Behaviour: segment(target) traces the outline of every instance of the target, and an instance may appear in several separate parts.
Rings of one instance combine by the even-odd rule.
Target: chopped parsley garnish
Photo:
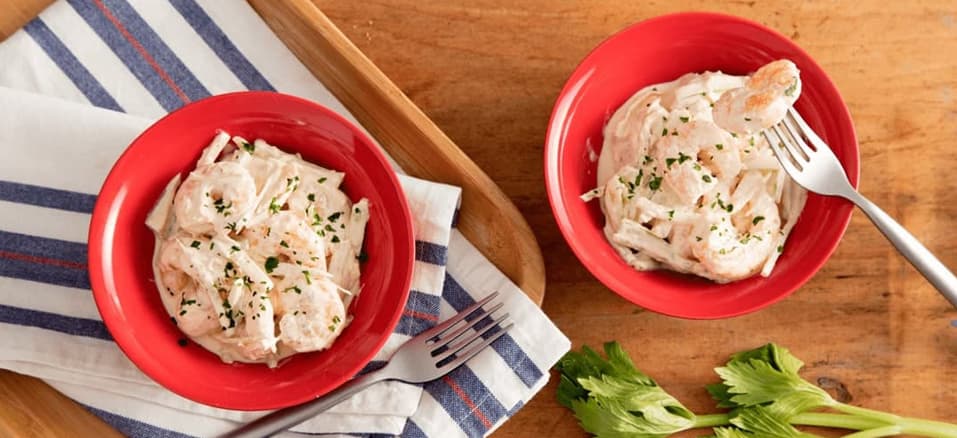
[[[335,235],[331,238],[331,242],[334,243],[339,243],[340,241],[339,237],[336,235]]]
[[[224,203],[223,199],[217,199],[213,204],[216,209],[217,213],[222,214],[227,217],[231,214],[230,208],[232,207],[232,201],[227,204]]]
[[[241,248],[235,245],[234,245],[229,249],[233,252],[237,252],[241,250]]]
[[[650,156],[645,154],[643,164],[647,165],[653,161],[653,158]]]
[[[264,268],[265,266],[266,273],[272,273],[274,269],[278,267],[279,262],[278,258],[270,256],[265,261]]]
[[[649,182],[648,186],[651,190],[655,191],[659,189],[661,185],[663,177],[659,176],[655,176],[653,175],[650,182]]]
[[[229,277],[231,277],[236,274],[236,272],[234,266],[232,262],[227,262],[224,268],[224,276],[228,278]]]
[[[715,147],[718,150],[723,150],[724,147],[723,144],[716,144]]]
[[[314,213],[316,214],[313,214],[313,221],[312,226],[320,226],[323,220],[319,214],[318,213]]]
[[[321,177],[318,179],[318,183],[321,184],[322,184],[327,181],[327,177]]]
[[[329,232],[333,232],[335,231],[331,224],[326,224],[324,228],[324,230]]]
[[[711,176],[707,175],[702,175],[702,180],[707,183],[711,183],[712,181],[712,180]]]
[[[254,144],[247,142],[243,142],[242,147],[245,151],[251,154],[253,154],[255,150],[255,148]]]
[[[267,227],[266,233],[266,237],[269,237],[271,233],[271,227]]]
[[[796,90],[798,83],[796,79],[784,92],[785,96],[792,97],[796,91]]]
[[[696,241],[700,241],[703,240],[700,236],[696,236]]]
[[[341,321],[340,317],[338,315],[334,315],[332,321],[334,324],[339,324]]]
[[[330,215],[329,215],[327,219],[331,222],[336,222],[342,214],[342,212],[336,212]]]
[[[754,225],[756,225],[760,222],[766,218],[763,216],[755,216],[752,221],[753,226]]]
[[[689,117],[683,116],[678,118],[684,123],[687,123],[689,121]]]
[[[302,273],[307,283],[307,284],[311,285],[312,283],[310,272],[307,270],[303,270]]]
[[[750,122],[752,119],[749,117],[744,117],[744,120],[748,122]]]
[[[286,181],[287,182],[286,189],[288,191],[294,191],[298,188],[299,178],[298,176],[294,176],[293,178],[287,178]]]
[[[299,287],[294,285],[283,290],[284,293],[288,292],[293,291],[298,294],[301,294],[302,291],[301,290]]]
[[[186,314],[188,312],[184,309],[179,312],[179,315],[182,316]]]
[[[666,136],[668,134],[668,130],[666,126],[665,129],[664,127],[661,135],[663,136]]]
[[[315,200],[315,195],[314,193],[310,193],[307,195],[307,199],[311,202],[314,202]]]
[[[673,219],[674,218],[675,210],[670,210],[668,213],[669,220]]]
[[[285,240],[281,240],[279,244],[281,246],[286,248],[290,248],[289,247],[288,243]]]
[[[666,165],[670,170],[671,165],[675,163],[675,162],[679,160],[676,158],[666,158]]]
[[[716,225],[712,224],[710,228],[710,232],[711,230],[712,232],[717,230],[719,228]]]
[[[201,244],[199,241],[195,240],[193,240],[190,246],[193,248],[199,248]]]
[[[678,161],[679,165],[684,163],[686,161],[691,159],[691,157],[680,152],[679,151],[679,156]]]
[[[215,245],[213,244],[215,243],[211,241],[209,246],[209,250],[213,250]]]
[[[276,214],[280,211],[281,205],[277,203],[277,198],[273,197],[270,202],[269,209],[269,210],[272,214]]]
[[[361,212],[359,207],[355,207],[354,209],[354,213],[356,214],[360,214]]]
[[[700,165],[698,163],[694,163],[693,168],[696,171],[700,171],[702,169]]]
[[[330,332],[334,332],[336,328],[336,326],[334,325],[330,325],[327,327]]]
[[[783,251],[783,245],[779,245],[777,248],[777,252],[780,253]]]

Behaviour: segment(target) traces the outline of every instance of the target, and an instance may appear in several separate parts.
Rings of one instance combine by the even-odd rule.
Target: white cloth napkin
[[[256,415],[215,409],[191,403],[157,386],[134,368],[109,339],[90,297],[85,271],[86,231],[94,196],[109,168],[129,141],[152,120],[189,101],[213,94],[245,89],[272,89],[312,99],[354,120],[345,108],[298,62],[247,4],[237,1],[60,0],[0,46],[0,100],[0,367],[40,377],[130,436],[210,435]],[[341,433],[440,437],[485,436],[513,414],[547,382],[549,368],[569,349],[569,342],[534,304],[450,225],[459,194],[456,188],[403,177],[402,182],[416,216],[417,258],[412,298],[394,336],[376,359],[383,359],[406,338],[448,317],[492,291],[501,291],[517,327],[487,350],[445,378],[419,387],[395,383],[378,385],[294,430],[309,433]]]

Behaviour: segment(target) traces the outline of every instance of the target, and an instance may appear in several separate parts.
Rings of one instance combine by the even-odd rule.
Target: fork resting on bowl
[[[863,196],[852,187],[841,164],[830,148],[808,125],[794,108],[790,108],[785,118],[779,123],[763,131],[764,136],[784,169],[794,181],[806,189],[819,194],[842,197],[857,205],[891,242],[913,265],[953,306],[957,308],[957,277],[908,231],[881,209]]]

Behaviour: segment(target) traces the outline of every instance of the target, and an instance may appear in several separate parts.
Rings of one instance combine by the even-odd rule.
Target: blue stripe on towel
[[[158,39],[150,29],[129,29],[134,25],[124,25],[119,17],[111,11],[102,11],[99,6],[107,7],[99,0],[66,0],[111,49],[166,111],[173,111],[192,99],[185,88],[191,88],[192,93],[198,92],[195,88],[173,81],[174,73],[182,77],[182,72],[167,71],[162,62],[162,53],[153,53],[149,48],[156,49],[156,41],[141,41],[135,36],[148,32]],[[132,37],[136,39],[140,49],[145,51],[173,84],[168,83],[140,52],[137,47],[120,30],[120,26]],[[170,51],[161,40],[158,44]],[[206,91],[200,84],[201,91]],[[183,93],[182,97],[178,92]],[[114,24],[115,19],[118,23]]]
[[[24,29],[32,38],[94,106],[116,111],[124,111],[118,103],[100,83],[49,28],[39,17],[24,25]]]
[[[511,336],[506,334],[490,345],[509,365],[526,386],[530,388],[543,376],[542,372],[514,340]],[[452,276],[446,273],[443,291],[443,298],[458,312],[476,302],[468,293]],[[483,323],[478,323],[477,328],[481,327]]]
[[[0,231],[0,276],[59,285],[81,289],[90,289],[90,284],[86,269],[87,249],[85,244]]]
[[[0,180],[0,200],[82,213],[91,213],[95,204],[96,196],[83,193]]]
[[[404,428],[401,434],[401,438],[429,438],[422,429],[410,419],[408,419]]]
[[[443,266],[447,265],[447,247],[424,241],[415,241],[415,254],[416,260],[432,264]]]
[[[506,415],[506,410],[490,391],[472,371],[466,366],[461,366],[444,378],[424,384],[424,390],[437,400],[453,419],[468,436],[482,436],[500,419]],[[460,392],[464,393],[465,397],[460,396]]]
[[[192,436],[165,429],[122,416],[86,405],[80,405],[95,415],[99,417],[126,436],[133,438],[145,437],[154,438],[192,438]]]
[[[76,336],[82,336],[109,341],[113,340],[102,321],[68,316],[52,313],[3,305],[0,305],[0,323],[5,323],[39,328]]]
[[[223,62],[249,90],[260,90],[275,91],[275,89],[268,81],[250,62],[229,39],[222,30],[194,0],[170,0],[172,5]]]
[[[404,311],[394,331],[395,333],[399,333],[410,336],[415,336],[424,331],[435,326],[438,321],[439,309],[441,298],[438,296],[426,294],[418,291],[412,290],[410,294]]]

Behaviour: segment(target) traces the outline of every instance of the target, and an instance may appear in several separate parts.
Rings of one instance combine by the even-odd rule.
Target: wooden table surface
[[[693,410],[706,413],[714,408],[702,386],[716,379],[711,370],[734,352],[772,341],[785,345],[808,364],[804,376],[843,386],[853,404],[957,423],[957,328],[950,325],[957,314],[857,211],[839,249],[815,278],[788,299],[758,313],[723,321],[688,321],[664,317],[636,307],[603,287],[576,261],[554,223],[545,194],[542,173],[542,149],[547,121],[556,95],[579,60],[602,39],[632,22],[678,10],[716,10],[751,18],[787,34],[812,55],[836,83],[852,112],[862,152],[862,192],[898,219],[948,265],[957,268],[957,237],[952,233],[957,216],[957,182],[951,169],[957,162],[957,1],[892,2],[869,0],[854,2],[658,1],[456,0],[317,0],[325,12],[421,108],[506,191],[532,225],[545,256],[548,279],[544,309],[576,346],[621,340],[638,365]],[[583,435],[570,413],[556,403],[554,381],[494,435],[498,437],[578,437]],[[68,424],[58,426],[36,422],[37,435],[72,429]],[[0,14],[0,27],[20,20],[6,10]],[[31,417],[28,405],[10,416]]]

